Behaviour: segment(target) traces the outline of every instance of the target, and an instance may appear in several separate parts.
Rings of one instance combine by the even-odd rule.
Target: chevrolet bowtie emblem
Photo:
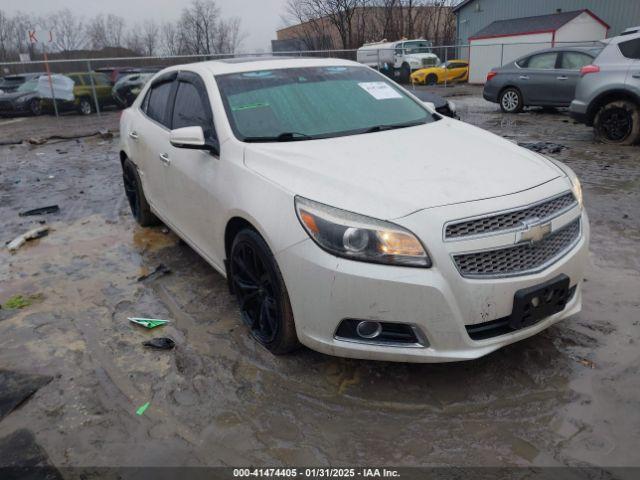
[[[516,243],[525,242],[529,242],[534,243],[542,240],[552,232],[552,227],[550,222],[545,224],[539,224],[539,219],[536,218],[524,220],[522,223],[526,226],[524,230],[517,232],[516,237]]]

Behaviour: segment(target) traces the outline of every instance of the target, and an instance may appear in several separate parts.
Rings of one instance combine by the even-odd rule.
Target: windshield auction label
[[[400,94],[388,84],[385,82],[381,81],[379,82],[365,82],[357,83],[360,87],[376,99],[381,100],[399,98],[403,98]]]

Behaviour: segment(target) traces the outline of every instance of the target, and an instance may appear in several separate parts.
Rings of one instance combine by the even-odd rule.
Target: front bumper
[[[485,279],[481,280],[462,278],[451,261],[451,249],[462,248],[453,242],[443,242],[441,236],[443,222],[429,240],[421,233],[434,264],[430,269],[389,266],[357,262],[335,257],[323,251],[309,239],[280,252],[277,256],[289,293],[300,341],[310,348],[331,355],[356,358],[406,362],[442,362],[474,359],[535,334],[564,318],[579,312],[581,308],[583,270],[588,260],[589,228],[587,214],[575,211],[573,215],[582,217],[582,236],[576,245],[560,259],[542,271],[518,277]],[[546,282],[560,274],[568,275],[575,292],[563,311],[521,330],[481,340],[472,340],[465,327],[510,316],[516,291]],[[385,346],[335,339],[335,332],[342,319],[357,319],[410,324],[417,328],[429,344],[422,347]],[[396,221],[417,233],[420,225],[428,225],[440,215],[453,219],[450,215],[457,209],[461,214],[470,209],[468,205],[447,207],[420,212]],[[513,203],[520,204],[527,196],[536,197],[529,191],[514,196]],[[482,211],[497,200],[484,200],[478,208]],[[435,217],[432,210],[441,210]],[[548,185],[541,190],[552,190]],[[495,235],[491,241],[498,241]]]
[[[0,114],[7,115],[18,114],[25,113],[29,111],[29,102],[25,102],[23,103],[4,103],[0,104]]]

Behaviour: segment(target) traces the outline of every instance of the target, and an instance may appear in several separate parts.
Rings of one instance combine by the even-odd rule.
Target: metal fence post
[[[43,54],[45,65],[45,67],[48,78],[50,88],[50,92],[52,97],[52,101],[57,122],[59,120],[59,114],[57,106],[53,84],[50,67],[49,66],[47,54],[46,49],[46,45],[45,47],[43,43]]]
[[[444,54],[445,59],[444,66],[445,66],[444,71],[445,69],[444,76],[444,88],[447,88],[447,70],[448,52],[448,48],[449,47],[445,46],[445,56]]]
[[[94,79],[92,73],[90,61],[87,61],[87,68],[88,74],[90,81],[91,86],[97,114],[98,114],[99,118],[101,115],[98,98],[97,96]]]
[[[501,46],[501,55],[500,66],[503,66],[504,50],[504,43],[502,43]]]

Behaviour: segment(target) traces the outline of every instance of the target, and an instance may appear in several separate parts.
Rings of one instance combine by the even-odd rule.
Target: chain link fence
[[[408,49],[398,48],[394,49],[380,48],[370,45],[363,49],[343,50],[287,51],[283,52],[136,57],[76,59],[57,59],[48,61],[10,62],[0,63],[0,76],[47,74],[70,76],[75,83],[73,103],[49,99],[45,102],[50,108],[43,110],[53,113],[72,111],[86,114],[94,112],[100,114],[104,109],[128,106],[153,73],[170,66],[196,62],[248,57],[291,57],[338,58],[360,62],[378,70],[401,83],[410,84],[416,80],[412,73],[425,68],[432,69],[433,74],[416,82],[444,88],[458,82],[483,83],[487,73],[492,68],[502,66],[524,55],[552,46],[549,42],[521,43],[496,43],[433,46],[428,48]],[[0,93],[0,114],[24,114],[37,112],[21,111],[7,104]],[[565,46],[593,46],[599,42],[585,41],[562,44],[556,42],[553,46],[559,48]],[[118,93],[118,87],[129,79],[132,88],[124,87],[125,95]],[[456,68],[455,75],[448,70]],[[3,84],[0,80],[0,91]]]

